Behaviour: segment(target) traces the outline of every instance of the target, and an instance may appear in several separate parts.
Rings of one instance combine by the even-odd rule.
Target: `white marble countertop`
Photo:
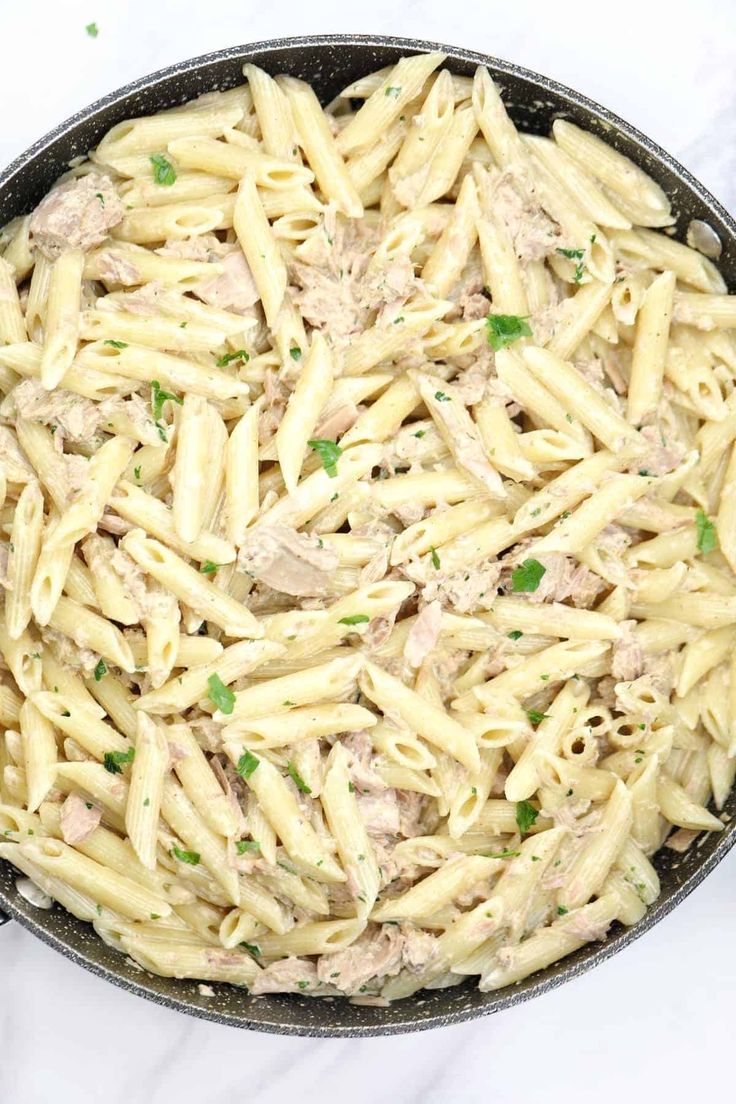
[[[283,1104],[287,1101],[364,1104],[390,1099],[401,1104],[568,1104],[591,1099],[610,1104],[629,1092],[642,1101],[655,1094],[675,1104],[698,1095],[721,1098],[732,1081],[736,894],[736,855],[731,855],[689,899],[641,941],[587,976],[534,1002],[487,1020],[413,1036],[354,1041],[284,1039],[245,1033],[185,1017],[130,996],[80,970],[13,924],[0,931],[0,1102],[6,1104],[63,1104],[92,1099],[111,1104],[226,1104],[242,1096],[252,1104]],[[524,0],[502,5],[492,0],[378,0],[355,11],[336,0],[272,0],[260,6],[237,0],[29,0],[2,7],[0,164],[6,163],[57,122],[111,89],[171,62],[221,47],[285,34],[348,31],[412,35],[464,45],[524,64],[579,89],[631,121],[679,158],[729,207],[736,207],[736,84],[732,73],[736,39],[736,6],[718,0],[621,1],[611,6],[567,0],[550,5]],[[95,40],[83,28],[94,19],[100,28]]]

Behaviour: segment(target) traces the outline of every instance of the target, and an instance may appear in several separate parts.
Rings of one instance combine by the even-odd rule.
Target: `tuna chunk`
[[[512,239],[517,256],[522,261],[538,260],[553,252],[560,242],[557,225],[551,221],[536,199],[532,184],[524,179],[513,169],[497,175],[491,184],[489,199],[496,213],[503,221]]]
[[[101,809],[86,801],[76,793],[71,792],[62,804],[60,817],[62,837],[67,844],[74,845],[84,842],[99,825],[101,818]]]
[[[99,405],[83,397],[60,388],[49,393],[36,379],[26,379],[19,383],[9,395],[19,417],[44,424],[60,427],[65,437],[75,440],[87,440],[94,435],[100,422]]]
[[[97,173],[90,174],[67,181],[52,190],[37,207],[31,219],[30,228],[35,245],[48,259],[54,259],[67,250],[78,248],[87,251],[102,243],[112,228],[123,219],[124,208],[109,176]]]
[[[562,602],[569,598],[577,608],[589,608],[604,585],[601,579],[587,568],[561,553],[550,553],[539,556],[539,560],[546,569],[536,591],[524,595],[530,602],[537,603],[548,601]],[[514,562],[505,569],[503,582],[510,587],[510,575],[518,560],[523,559],[514,552]]]
[[[614,642],[611,672],[614,678],[619,681],[632,681],[638,678],[643,672],[643,666],[644,658],[642,648],[633,632],[637,623],[634,619],[621,622],[622,636]]]
[[[336,987],[347,995],[357,994],[369,983],[398,973],[402,964],[403,938],[395,924],[378,927],[371,925],[355,942],[344,950],[320,956],[317,965],[317,975],[320,981]]]
[[[241,249],[238,248],[225,256],[222,262],[224,269],[223,273],[199,284],[194,291],[198,298],[217,308],[232,311],[236,313],[247,313],[259,301],[260,297],[246,259]]]
[[[250,987],[252,995],[260,995],[270,993],[298,993],[313,990],[319,987],[319,981],[317,968],[314,963],[308,960],[291,956],[287,958],[276,961],[260,972]]]
[[[300,534],[290,527],[275,524],[259,526],[253,529],[238,553],[238,568],[277,591],[295,596],[319,596],[327,593],[331,575],[338,565],[338,556],[335,550],[319,544],[319,539]]]
[[[404,658],[411,667],[419,667],[435,646],[439,637],[442,621],[442,608],[440,602],[435,600],[424,607],[418,615],[409,632],[404,648]]]
[[[391,789],[375,794],[355,794],[362,820],[369,835],[379,837],[389,835],[395,836],[399,834],[401,821],[400,812],[396,791]]]
[[[491,560],[450,574],[436,570],[422,590],[422,597],[428,603],[438,599],[444,608],[461,613],[470,613],[479,609],[490,609],[497,594],[497,586],[501,572],[501,564]]]

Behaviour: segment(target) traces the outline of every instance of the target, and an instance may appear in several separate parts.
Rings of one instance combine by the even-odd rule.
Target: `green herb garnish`
[[[702,510],[698,510],[695,519],[697,534],[697,546],[699,551],[705,555],[717,549],[719,546],[718,536],[715,524],[713,524]]]
[[[131,746],[126,752],[113,751],[104,753],[103,762],[104,767],[110,774],[118,774],[122,773],[122,764],[132,763],[135,755],[135,748]]]
[[[172,164],[163,154],[153,154],[149,159],[153,167],[153,175],[155,183],[159,185],[170,186],[174,184],[176,180],[176,173]]]
[[[516,803],[516,822],[522,835],[526,834],[535,823],[539,815],[539,811],[527,800],[523,800]]]
[[[195,851],[190,851],[184,850],[175,845],[173,845],[171,849],[171,854],[182,862],[192,865],[197,865],[200,861],[200,854]]]
[[[319,455],[324,469],[329,477],[333,478],[337,476],[337,462],[342,453],[342,449],[334,442],[328,439],[310,439],[307,444]]]
[[[100,658],[94,669],[94,678],[96,682],[99,682],[107,672],[107,666],[104,659]]]
[[[536,559],[526,559],[523,564],[512,572],[512,591],[515,593],[530,593],[536,591],[542,578],[546,572],[546,568]]]
[[[290,776],[301,793],[306,794],[311,794],[312,790],[307,784],[301,776],[292,762],[290,760],[287,764],[287,769]]]
[[[350,615],[343,618],[339,619],[338,623],[350,626],[363,623],[368,623],[370,619],[366,614],[355,614],[354,615]]]
[[[486,319],[487,335],[488,343],[495,352],[513,343],[523,337],[533,336],[531,328],[526,320],[527,316],[522,316],[495,314],[489,314]]]
[[[124,349],[128,347],[128,343],[112,339],[107,339],[103,341],[103,345],[110,346],[116,349],[120,350]]]
[[[261,760],[247,749],[239,758],[236,768],[237,772],[242,778],[247,780],[255,771],[258,767]]]
[[[232,714],[235,700],[235,694],[222,681],[219,675],[215,673],[208,677],[208,696],[218,710],[224,714],[228,715]]]
[[[245,363],[249,361],[249,355],[246,350],[242,349],[237,351],[225,354],[217,358],[216,363],[216,367],[223,367],[235,361],[239,360]]]

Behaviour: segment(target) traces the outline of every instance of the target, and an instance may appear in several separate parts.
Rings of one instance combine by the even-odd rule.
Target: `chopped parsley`
[[[714,523],[710,521],[706,515],[702,510],[698,510],[695,519],[697,534],[697,546],[699,551],[705,555],[717,549],[719,545],[717,531]]]
[[[261,956],[261,950],[257,945],[242,941],[239,945],[246,949],[249,953],[255,956]]]
[[[343,618],[339,619],[338,623],[350,626],[369,622],[369,617],[364,614],[353,614],[355,615],[350,615]]]
[[[200,567],[200,573],[207,574],[205,575],[214,574],[218,570],[221,565],[209,560],[205,560]]]
[[[122,768],[121,764],[132,763],[135,755],[135,748],[131,746],[126,752],[113,751],[104,753],[103,762],[104,767],[110,774],[122,774]]]
[[[536,591],[542,578],[546,572],[546,568],[536,559],[526,559],[523,564],[512,572],[512,592],[517,593],[528,593]]]
[[[216,367],[223,367],[235,361],[241,361],[245,363],[249,361],[249,355],[246,350],[242,349],[233,352],[225,354],[217,358],[216,363]]]
[[[238,774],[243,778],[247,780],[255,771],[258,768],[260,760],[251,752],[246,750],[239,758],[236,768]]]
[[[161,417],[165,401],[173,401],[182,406],[183,400],[172,393],[162,389],[158,380],[151,381],[151,404],[153,419],[157,424]]]
[[[539,711],[535,709],[526,710],[528,718],[533,725],[538,725],[550,715]]]
[[[94,669],[94,678],[96,682],[99,682],[104,676],[107,672],[107,666],[104,659],[100,658]]]
[[[232,714],[235,700],[235,694],[222,681],[219,675],[215,673],[208,677],[208,696],[218,710],[224,714],[228,715]]]
[[[334,442],[328,439],[310,439],[307,444],[319,455],[324,469],[330,478],[335,478],[337,475],[337,462],[342,453],[342,449]]]
[[[175,845],[173,845],[171,849],[171,854],[182,862],[192,865],[197,865],[200,861],[200,854],[195,851],[190,851],[184,850]]]
[[[523,316],[496,314],[489,314],[486,319],[487,335],[488,343],[494,351],[498,351],[523,337],[532,337],[532,331],[527,321],[527,316]]]
[[[522,853],[518,850],[513,850],[506,848],[499,852],[486,852],[480,853],[485,857],[500,859],[519,856]]]
[[[260,845],[258,841],[252,840],[237,840],[235,845],[238,855],[242,855],[250,851],[260,850]]]
[[[434,397],[438,402],[447,402],[451,401],[450,397],[446,393],[439,390],[435,392]]]
[[[94,22],[90,22],[85,26],[85,30],[88,36],[92,38],[98,37],[99,32],[98,25]]]
[[[297,983],[298,988],[302,990],[306,990],[310,983],[306,980],[299,980]]]
[[[432,565],[435,570],[439,570],[441,565],[440,558],[434,546],[431,546],[430,550],[431,556],[430,556]]]
[[[511,640],[516,641],[521,638],[525,634],[520,630],[513,630],[506,634]]]
[[[576,284],[580,284],[583,278],[585,267],[583,262],[578,262],[580,263],[576,264],[573,276],[573,282]]]
[[[385,90],[385,96],[394,98],[398,98],[401,92],[401,86],[388,86]]]
[[[302,356],[302,352],[301,348],[297,346],[294,346],[289,349],[290,355],[293,360],[298,362]]]
[[[556,910],[558,916],[562,916],[567,914],[569,910],[566,907],[562,906],[558,906]]]
[[[153,154],[149,159],[153,167],[153,176],[155,183],[159,185],[170,186],[174,184],[176,180],[176,173],[172,164],[163,154]]]
[[[348,789],[350,793],[355,793],[355,787],[351,780],[348,784]]]
[[[119,350],[124,349],[128,347],[128,343],[112,339],[107,339],[103,341],[103,345],[107,345]]]
[[[580,248],[576,249],[561,248],[557,247],[555,252],[569,259],[574,259],[581,260],[584,256],[584,249]]]
[[[426,431],[424,430],[419,430],[412,435],[416,438],[421,438],[425,436]]]
[[[288,760],[287,765],[287,769],[290,776],[301,793],[306,794],[311,794],[312,790],[303,779],[292,762]]]
[[[134,468],[134,475],[136,480],[140,482],[142,467],[143,466],[139,465]]]
[[[539,811],[527,800],[523,800],[516,803],[516,822],[522,835],[526,834],[535,823],[539,815]]]

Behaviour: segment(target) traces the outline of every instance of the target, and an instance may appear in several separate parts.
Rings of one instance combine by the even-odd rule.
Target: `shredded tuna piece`
[[[109,230],[120,222],[124,215],[124,208],[108,175],[93,172],[66,182],[53,189],[36,208],[31,220],[30,229],[35,245],[48,259],[54,259],[67,250],[78,248],[87,251],[100,244],[108,236]]]
[[[87,440],[94,435],[101,421],[100,406],[83,397],[62,389],[57,389],[51,392],[42,387],[41,382],[34,379],[27,379],[20,382],[13,390],[10,397],[19,417],[45,424],[59,427],[65,436],[73,440]]]
[[[396,791],[388,789],[381,793],[375,794],[369,794],[357,793],[356,797],[361,817],[369,835],[382,836],[400,834],[400,813],[397,795]]]
[[[133,286],[142,282],[141,274],[127,255],[114,249],[100,251],[96,258],[97,268],[100,280],[109,285]],[[129,246],[130,249],[135,249],[135,246]]]
[[[665,847],[679,853],[683,853],[687,851],[700,834],[700,832],[696,830],[681,828],[671,834],[665,842]]]
[[[336,569],[339,561],[338,554],[334,549],[322,544],[320,539],[304,535],[289,527],[275,524],[258,526],[251,531],[238,553],[238,568],[278,591],[295,596],[323,595],[328,591],[332,572]]]
[[[565,926],[565,930],[574,936],[587,941],[599,941],[605,939],[611,922],[602,923],[596,923],[587,918],[581,910],[577,915],[573,915]]]
[[[633,631],[638,623],[634,619],[620,622],[622,631],[622,636],[613,643],[613,651],[611,671],[614,678],[621,681],[632,681],[640,676],[643,672],[644,657],[642,648]]]
[[[319,987],[319,982],[317,966],[309,960],[291,956],[272,963],[260,972],[250,987],[251,993],[255,995],[270,993],[298,993],[308,991],[313,991]]]
[[[435,600],[424,607],[418,615],[409,632],[404,648],[404,658],[411,667],[419,667],[427,655],[435,646],[440,634],[442,622],[442,610],[441,603]]]
[[[479,609],[490,609],[497,595],[497,588],[501,572],[501,564],[495,561],[488,562],[447,574],[440,569],[434,572],[422,590],[422,599],[429,604],[438,599],[444,608],[461,613],[469,613]]]
[[[539,260],[552,253],[560,243],[559,230],[555,223],[549,218],[536,197],[532,183],[517,169],[510,169],[497,175],[491,184],[489,200],[496,215],[502,219],[513,241],[516,254],[521,261]]]
[[[317,963],[317,975],[320,981],[334,986],[347,995],[357,994],[370,983],[389,976],[395,976],[401,968],[404,939],[395,925],[382,925],[378,927],[371,925],[356,941],[344,950],[320,956]]]
[[[356,405],[351,402],[347,402],[335,410],[316,426],[314,433],[315,438],[335,440],[350,429],[357,419],[359,411]]]
[[[401,924],[400,929],[404,942],[402,948],[402,963],[410,972],[420,972],[433,962],[437,954],[437,938],[430,933],[419,929],[412,928],[409,924]]]
[[[200,283],[194,290],[195,295],[206,303],[218,308],[244,314],[248,313],[260,299],[252,274],[242,250],[238,247],[223,258],[222,263],[224,269],[223,273]]]
[[[98,826],[101,820],[102,813],[101,809],[91,803],[84,800],[79,794],[72,792],[67,797],[61,807],[60,818],[62,837],[67,844],[74,845],[84,842]]]
[[[579,608],[590,608],[604,585],[601,579],[587,568],[561,553],[547,553],[539,556],[539,560],[545,568],[545,573],[542,577],[536,591],[524,595],[531,603],[539,603],[547,601],[560,602],[570,599],[573,605]],[[514,565],[504,568],[503,583],[509,590],[511,586],[511,574],[520,556],[514,552]]]
[[[643,457],[637,459],[636,470],[645,471],[654,476],[663,476],[677,468],[684,458],[687,450],[683,445],[664,435],[657,425],[643,426],[639,433],[650,443],[651,447]]]

